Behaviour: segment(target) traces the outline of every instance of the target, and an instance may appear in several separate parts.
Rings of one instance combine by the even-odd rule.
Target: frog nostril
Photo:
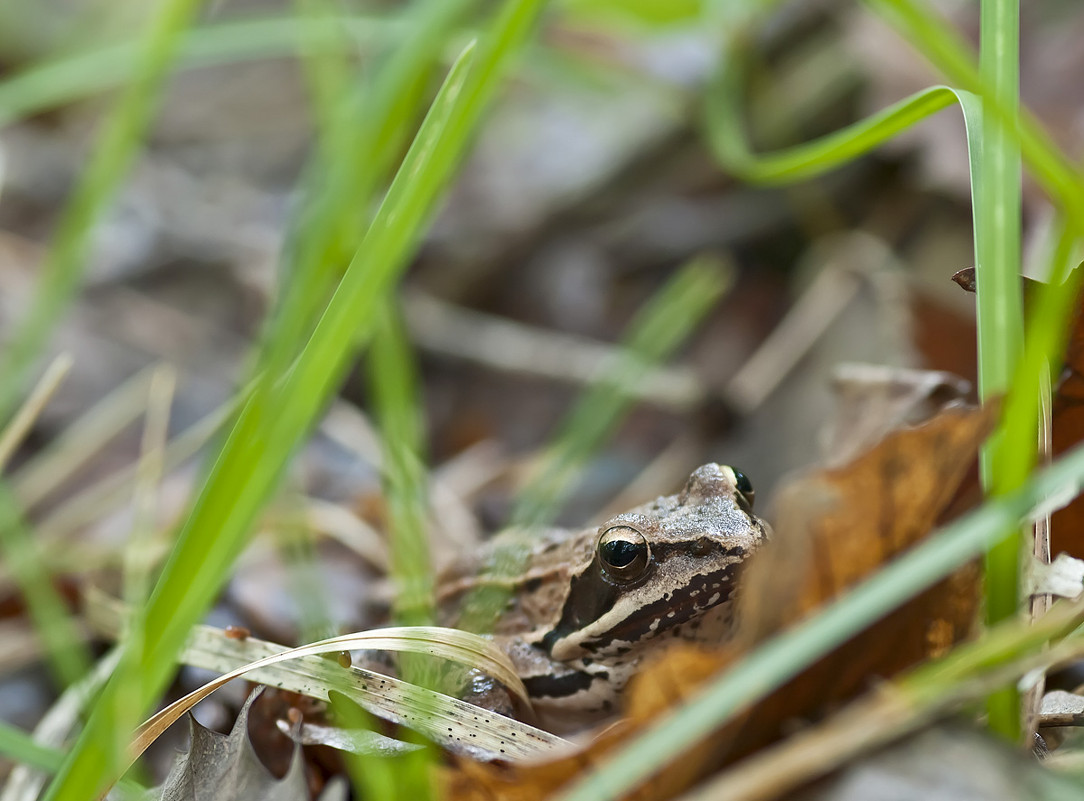
[[[695,541],[692,546],[691,551],[694,557],[701,558],[708,556],[712,550],[711,542],[706,538],[702,537]]]

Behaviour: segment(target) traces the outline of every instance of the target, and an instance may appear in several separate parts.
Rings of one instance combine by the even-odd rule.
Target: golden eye
[[[601,567],[608,576],[623,583],[631,582],[642,576],[648,567],[650,560],[650,549],[646,539],[638,530],[626,525],[617,525],[604,531],[598,541],[597,550]]]

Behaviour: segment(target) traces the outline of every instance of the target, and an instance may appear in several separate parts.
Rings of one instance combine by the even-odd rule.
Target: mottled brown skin
[[[596,529],[507,532],[452,570],[440,583],[439,594],[443,608],[454,608],[455,600],[481,584],[496,583],[482,571],[497,548],[520,547],[528,553],[524,567],[516,579],[503,581],[510,593],[509,607],[494,628],[494,636],[510,656],[526,686],[542,725],[556,731],[571,731],[599,721],[614,713],[621,690],[644,659],[674,637],[713,644],[726,640],[731,630],[733,591],[743,562],[769,536],[769,526],[752,513],[752,492],[742,476],[728,467],[708,463],[693,472],[681,493],[660,498],[608,520]]]

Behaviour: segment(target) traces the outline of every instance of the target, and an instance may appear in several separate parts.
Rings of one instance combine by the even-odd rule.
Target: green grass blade
[[[621,797],[644,779],[665,767],[691,746],[705,738],[731,716],[752,705],[892,609],[984,552],[1047,497],[1066,497],[1070,490],[1075,494],[1084,483],[1084,446],[1075,448],[1056,463],[1036,474],[1023,488],[995,500],[949,526],[898,559],[799,626],[778,635],[753,651],[675,710],[646,730],[568,791],[558,796],[559,801],[599,801]]]
[[[394,17],[352,16],[337,18],[336,23],[347,35],[346,40],[335,31],[290,16],[219,23],[193,29],[185,35],[177,55],[177,68],[190,69],[282,57],[294,54],[301,39],[309,46],[329,49],[345,47],[352,52],[376,42],[395,42],[403,33],[403,24]],[[0,126],[130,83],[139,70],[140,43],[126,42],[55,58],[45,63],[34,65],[0,83]]]
[[[984,477],[996,493],[1018,486],[1034,463],[1039,387],[1048,363],[1057,362],[1067,335],[1067,323],[1083,277],[1076,270],[1061,287],[1066,259],[1058,263],[1049,288],[1039,292],[1029,316],[1028,336],[1024,339],[1019,285],[1020,243],[1020,156],[1065,214],[1067,243],[1084,237],[1084,177],[1056,147],[1031,115],[1018,113],[1016,28],[1018,11],[1014,0],[993,0],[984,15],[986,46],[981,70],[976,68],[974,53],[961,37],[922,3],[915,0],[866,0],[867,4],[891,23],[960,89],[955,90],[968,126],[977,264],[987,283],[979,302],[981,368],[984,398],[1009,390],[1003,421],[984,452]],[[807,177],[836,165],[917,120],[921,110],[932,114],[939,102],[936,88],[919,94],[843,131],[777,154],[752,156],[736,124],[740,63],[723,67],[719,88],[709,109],[709,127],[719,159],[747,178],[769,182]],[[1013,614],[1016,608],[1019,542],[1008,540],[992,553],[988,562],[988,613],[992,621]],[[993,724],[1002,732],[1015,731],[1016,703],[1008,692],[999,701]],[[740,60],[740,47],[734,46],[731,61]],[[1023,360],[1018,359],[1022,341],[1028,343]]]
[[[376,76],[369,85],[360,81],[358,90],[351,92],[344,65],[336,62],[331,53],[321,52],[317,60],[309,64],[310,81],[314,84],[319,115],[328,122],[320,131],[320,147],[309,171],[307,201],[293,228],[287,250],[287,278],[279,296],[261,363],[276,375],[297,355],[298,346],[308,339],[317,316],[349,261],[356,244],[357,233],[368,225],[377,191],[390,173],[409,136],[422,107],[424,91],[454,29],[477,0],[429,0],[414,7],[404,19],[409,34],[396,44],[389,57],[375,68]],[[338,24],[336,18],[325,18],[321,20],[326,27]]]
[[[927,5],[917,0],[864,0],[865,4],[899,31],[901,35],[951,81],[958,88],[983,96],[983,85],[973,48]],[[1065,210],[1068,223],[1078,237],[1084,235],[1084,179],[1072,161],[1063,154],[1035,118],[1026,110],[1021,110],[1018,119],[995,95],[987,98],[991,111],[1019,137],[1023,158],[1031,173],[1047,193]]]
[[[926,89],[863,121],[809,143],[770,154],[752,154],[742,135],[739,83],[742,71],[743,45],[732,43],[714,81],[717,89],[708,98],[706,123],[710,142],[722,166],[751,181],[777,182],[812,177],[844,162],[843,154],[857,155],[869,149],[846,140],[845,132],[872,147],[902,129],[909,116],[915,115],[913,122],[949,104],[950,98],[938,90],[982,94],[982,84],[972,48],[926,6],[914,0],[863,0],[867,5],[891,24],[956,86]],[[1084,178],[1026,109],[1020,116],[1016,130],[1026,165],[1046,192],[1065,210],[1070,228],[1079,236],[1084,235]],[[1012,114],[994,98],[991,104],[1004,123],[1013,124]]]
[[[810,142],[770,154],[753,155],[740,131],[739,92],[741,70],[725,66],[718,70],[716,84],[708,94],[705,119],[709,141],[717,160],[725,171],[749,182],[769,185],[786,183],[811,178],[832,170],[872,150],[923,119],[951,105],[957,99],[953,90],[944,86],[936,86],[914,94],[863,120]]]
[[[35,539],[23,520],[20,507],[7,486],[0,482],[0,552],[25,598],[32,622],[46,654],[51,673],[61,686],[68,686],[85,674],[91,663],[86,647],[40,556],[35,550]]]
[[[543,457],[541,468],[518,500],[512,515],[512,527],[528,529],[539,527],[549,522],[557,508],[567,497],[570,486],[587,460],[616,428],[633,401],[635,389],[644,373],[669,354],[686,339],[727,288],[730,276],[726,269],[710,259],[697,259],[685,266],[651,300],[630,324],[623,355],[580,400],[562,425],[553,444]],[[507,600],[507,585],[499,581],[482,585],[466,599],[457,625],[470,631],[489,631]],[[515,544],[497,552],[487,571],[498,577],[516,576],[521,572],[526,554]]]
[[[63,754],[56,750],[36,743],[29,734],[6,722],[0,720],[0,753],[14,762],[52,773],[58,769],[63,758]]]
[[[646,371],[673,352],[692,332],[721,296],[731,281],[730,271],[713,258],[699,258],[689,263],[674,275],[629,324],[622,358],[585,395],[562,424],[555,441],[543,458],[543,464],[538,474],[518,499],[512,515],[512,526],[529,528],[549,523],[557,507],[566,499],[570,485],[587,459],[615,429],[633,401],[632,390]]]
[[[958,85],[980,92],[985,88],[983,99],[986,114],[996,118],[985,123],[994,132],[993,146],[1004,156],[1004,148],[1017,139],[1025,162],[1037,180],[1064,212],[1067,240],[1084,238],[1084,176],[1056,147],[1040,125],[1026,110],[1017,115],[1017,99],[1012,75],[1001,75],[1002,71],[1015,72],[1015,42],[988,46],[982,70],[976,68],[973,49],[926,5],[912,0],[865,0],[899,31],[928,59]],[[1039,413],[1039,389],[1049,365],[1059,363],[1068,333],[1068,323],[1084,278],[1080,269],[1065,275],[1066,263],[1056,264],[1048,285],[1039,291],[1029,310],[1024,354],[1013,370],[1001,425],[992,437],[988,460],[1004,467],[990,471],[995,490],[1012,486],[1032,461]],[[991,589],[1005,588],[1005,597],[991,599],[997,614],[1008,614],[1014,592],[1017,554],[1006,545],[993,555],[993,563],[988,565]],[[994,724],[998,730],[1015,737],[1016,703],[1006,692],[995,703]],[[1005,7],[987,17],[983,25],[1015,28],[1015,9]],[[977,225],[997,227],[994,208],[976,213]],[[1015,157],[1006,158],[1004,171],[1015,171]],[[990,242],[986,232],[976,231],[977,242]],[[1011,232],[994,230],[989,235],[1019,237]],[[987,303],[1000,304],[997,298],[988,298]],[[1011,64],[998,62],[1003,58],[1014,60]],[[976,196],[986,198],[985,187]],[[1012,243],[1000,246],[1018,250]],[[998,314],[997,310],[989,311],[987,318]],[[1011,175],[1000,179],[1015,182]]]
[[[22,508],[6,483],[0,483],[0,556],[9,569],[23,599],[38,638],[43,646],[52,676],[60,687],[67,687],[81,677],[90,666],[90,658],[77,629],[70,617],[65,602],[55,587],[38,541],[24,523]],[[72,361],[70,355],[64,354],[52,362],[30,396],[0,433],[0,472],[4,471],[16,451],[71,367]]]
[[[383,483],[387,525],[385,529],[391,545],[389,574],[395,589],[391,617],[398,625],[432,625],[436,621],[434,589],[427,528],[428,493],[424,455],[424,423],[414,360],[397,304],[389,299],[380,312],[368,358],[369,385],[381,437]],[[394,765],[371,757],[358,757],[352,777],[357,788],[358,778],[386,774],[395,767],[390,789],[368,797],[423,801],[434,797],[431,770],[437,753],[430,747],[400,757]],[[397,657],[399,676],[409,682],[436,690],[440,668],[427,658],[405,653]],[[407,733],[407,740],[424,744],[420,736]]]
[[[133,81],[105,121],[93,153],[62,213],[34,298],[0,358],[0,374],[3,378],[3,387],[0,391],[0,418],[5,417],[20,393],[28,370],[38,356],[59,316],[78,290],[93,229],[124,177],[153,114],[157,97],[183,33],[200,5],[199,0],[167,0],[153,18],[137,62]]]
[[[980,399],[989,400],[1006,392],[1023,346],[1023,311],[1021,277],[1021,158],[1016,119],[1019,105],[1019,9],[1016,0],[983,0],[981,17],[980,78],[985,89],[983,123],[980,191],[974,195],[978,350]],[[985,558],[986,624],[992,625],[1015,616],[1019,610],[1020,557],[1024,544],[1018,532],[993,546]],[[1036,462],[1036,436],[1031,444],[1013,453],[989,441],[984,446],[980,461],[983,484],[988,494],[1002,494],[1021,485]],[[1008,739],[1020,739],[1020,701],[1015,687],[1009,686],[991,695],[986,706],[990,728]],[[1010,120],[1004,121],[991,104],[995,100]]]
[[[424,457],[424,423],[415,366],[400,311],[396,305],[389,303],[382,312],[369,357],[369,382],[382,439],[384,484],[389,535],[391,539],[391,574],[396,587],[392,616],[399,625],[432,625],[435,620],[435,603],[427,533],[428,498]]]
[[[120,668],[103,692],[71,756],[48,791],[46,798],[78,799],[95,797],[105,781],[115,779],[124,742],[145,708],[166,681],[189,628],[205,610],[224,579],[262,505],[283,471],[288,457],[327,397],[345,362],[356,324],[355,311],[363,321],[382,287],[402,265],[403,254],[391,251],[397,238],[401,247],[412,232],[403,226],[418,225],[417,213],[422,201],[400,184],[398,193],[390,192],[384,207],[402,215],[400,225],[389,225],[388,213],[377,218],[355,261],[359,268],[348,272],[309,348],[280,389],[266,376],[257,386],[229,436],[150,599],[139,632],[132,642],[142,647],[133,653],[129,642]],[[464,56],[453,69],[430,115],[431,125],[421,130],[418,141],[405,160],[401,176],[427,171],[434,146],[460,92],[470,59]],[[133,682],[141,684],[140,708],[119,708],[117,702]],[[410,220],[409,206],[414,205],[415,219]]]
[[[189,628],[208,606],[243,544],[257,514],[279,479],[287,460],[342,377],[348,360],[370,334],[380,299],[403,268],[502,76],[534,25],[541,8],[540,0],[505,3],[483,48],[476,55],[466,51],[453,66],[351,264],[305,350],[284,377],[263,375],[229,436],[156,587],[145,616],[144,651],[133,663],[140,671],[145,707],[164,685]],[[130,678],[120,673],[107,685],[73,753],[47,793],[49,800],[92,797],[116,772],[115,738],[130,730],[130,722],[117,715],[117,686]]]

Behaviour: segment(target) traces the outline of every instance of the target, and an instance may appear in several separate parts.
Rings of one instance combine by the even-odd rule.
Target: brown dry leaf
[[[1082,299],[1078,299],[1078,306],[1074,313],[1062,371],[1055,380],[1052,407],[1052,452],[1055,458],[1084,439],[1084,311],[1081,307]],[[1051,518],[1051,553],[1056,554],[1064,551],[1076,557],[1084,557],[1084,501],[1079,497],[1067,506],[1056,512]]]
[[[739,602],[743,634],[722,652],[708,653],[689,648],[674,649],[638,676],[628,693],[626,722],[607,730],[579,754],[540,765],[496,766],[460,762],[444,776],[447,795],[452,799],[525,801],[544,798],[593,765],[632,734],[687,697],[754,643],[803,618],[812,610],[877,570],[881,565],[926,536],[953,495],[993,423],[994,411],[958,407],[947,409],[923,426],[890,433],[882,442],[844,467],[813,473],[793,483],[781,501],[776,538],[752,563]],[[790,721],[820,717],[834,704],[854,696],[878,676],[889,676],[929,656],[939,654],[969,633],[977,607],[978,572],[970,566],[927,591],[861,634],[701,744],[638,790],[633,799],[671,798],[713,770],[782,736]]]
[[[1084,298],[1080,298],[1074,311],[1061,372],[1053,376],[1052,431],[1052,452],[1055,458],[1084,439],[1084,309],[1082,305]],[[1051,523],[1051,554],[1066,552],[1075,557],[1084,557],[1084,498],[1079,497],[1068,505],[1054,513]],[[975,292],[974,268],[966,268],[953,275],[952,279],[968,292]],[[1024,279],[1025,296],[1033,293],[1038,282]]]

